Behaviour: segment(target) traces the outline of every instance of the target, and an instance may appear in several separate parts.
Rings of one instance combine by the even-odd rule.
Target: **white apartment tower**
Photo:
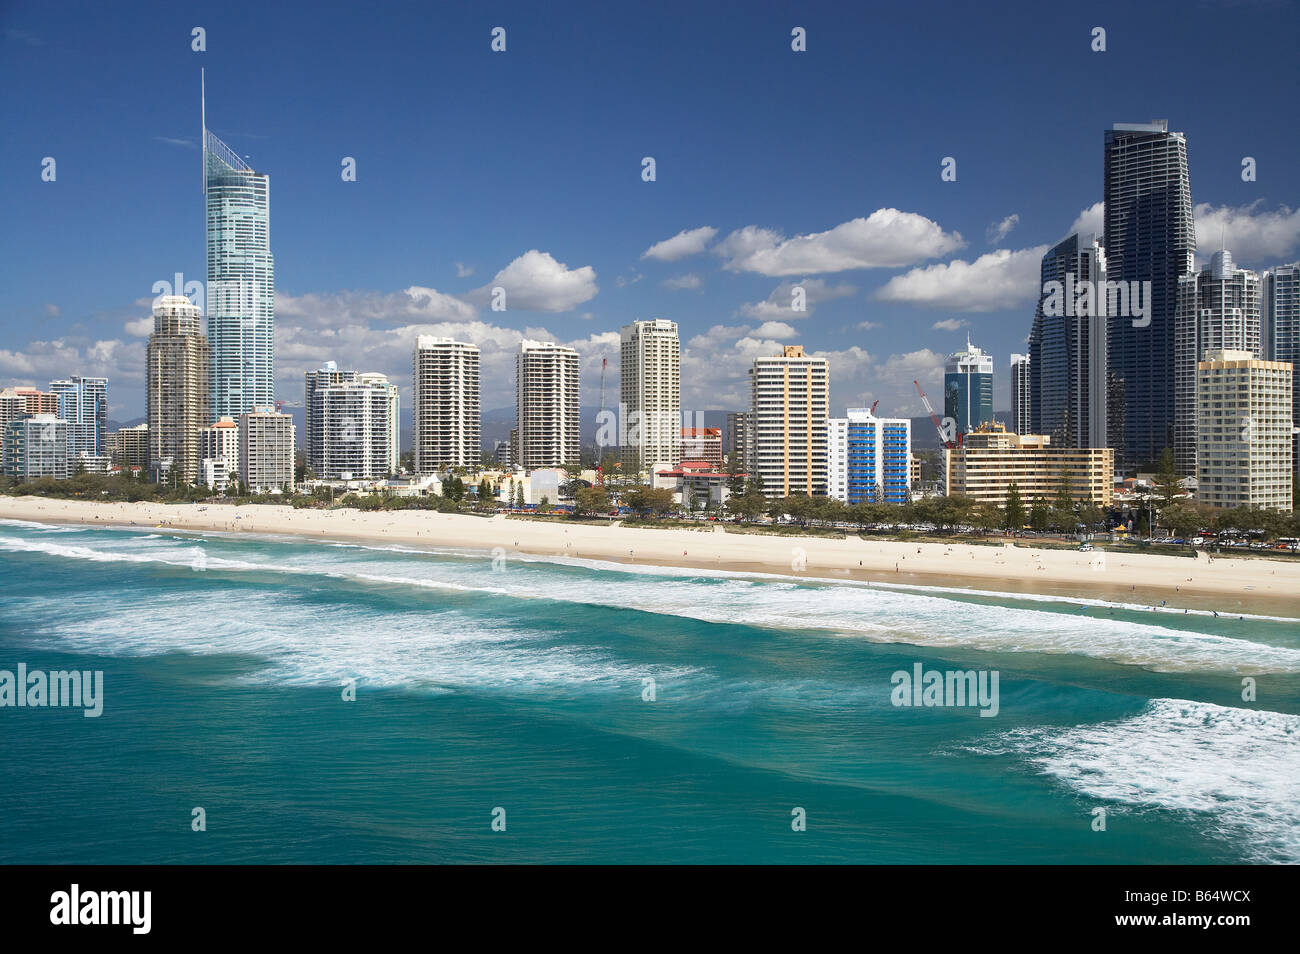
[[[681,406],[680,401],[680,344],[676,322],[656,319],[635,321],[621,328],[620,367],[620,409],[626,424],[627,436],[623,451],[624,473],[633,473],[661,465],[676,466],[680,461]]]
[[[1214,253],[1209,264],[1200,271],[1179,278],[1174,334],[1175,409],[1174,452],[1178,473],[1190,475],[1197,472],[1198,383],[1199,365],[1210,351],[1243,351],[1262,358],[1261,338],[1260,279],[1255,272],[1235,267],[1230,251],[1222,250]]]
[[[198,433],[199,482],[220,493],[224,493],[230,476],[238,472],[240,447],[238,426],[232,417],[224,416],[209,426],[200,429]]]
[[[305,426],[305,457],[307,466],[319,477],[323,467],[323,446],[322,423],[319,417],[319,402],[315,397],[317,390],[326,386],[354,382],[358,379],[356,371],[339,371],[336,361],[327,361],[318,369],[306,372],[304,392]]]
[[[517,397],[516,431],[517,451],[514,462],[527,470],[560,466],[580,460],[579,357],[574,349],[551,343],[524,340],[516,357]]]
[[[797,494],[826,495],[828,485],[827,423],[829,396],[829,369],[827,360],[805,355],[802,346],[784,346],[781,356],[755,357],[750,373],[751,399],[749,473],[762,479],[764,493],[770,497],[783,497]]]
[[[1246,507],[1291,511],[1293,502],[1292,415],[1293,369],[1289,362],[1257,360],[1249,351],[1220,350],[1207,352],[1198,366],[1197,501],[1221,508]]]
[[[480,351],[475,345],[446,338],[422,335],[417,338],[413,359],[414,470],[418,474],[430,474],[452,466],[477,467],[481,460],[480,421]]]
[[[353,381],[317,387],[312,397],[315,420],[320,429],[320,462],[315,476],[325,480],[377,479],[389,476],[396,471],[397,462],[392,456],[392,429],[390,415],[393,405],[389,383],[382,375],[370,375],[370,382]]]
[[[389,381],[386,375],[376,372],[363,372],[358,375],[358,382],[363,385],[380,390],[384,393],[387,406],[388,431],[386,438],[390,463],[390,472],[395,473],[400,469],[400,399],[398,387]]]

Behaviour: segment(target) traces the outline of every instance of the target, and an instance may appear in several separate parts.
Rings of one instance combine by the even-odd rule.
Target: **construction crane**
[[[942,446],[947,449],[951,449],[956,446],[955,442],[945,437],[942,425],[928,398],[917,380],[914,380],[914,384],[931,419],[936,429]]]

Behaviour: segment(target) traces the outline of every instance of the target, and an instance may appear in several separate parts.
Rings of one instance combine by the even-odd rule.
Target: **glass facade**
[[[944,384],[944,414],[955,421],[957,435],[964,435],[982,425],[993,423],[993,359],[968,342],[966,350],[950,356],[946,364]]]
[[[1122,413],[1109,415],[1109,444],[1116,449],[1116,466],[1124,470],[1156,462],[1165,448],[1174,446],[1175,396],[1175,316],[1180,276],[1191,273],[1196,245],[1185,136],[1169,130],[1165,120],[1144,124],[1117,124],[1104,135],[1104,245],[1108,281],[1150,282],[1149,314],[1137,322],[1116,316],[1109,321],[1108,352],[1110,383],[1122,405]]]
[[[212,417],[235,416],[274,404],[274,262],[269,246],[269,177],[256,172],[220,139],[204,130],[204,178],[206,217],[206,246],[208,337],[210,344],[210,413]]]

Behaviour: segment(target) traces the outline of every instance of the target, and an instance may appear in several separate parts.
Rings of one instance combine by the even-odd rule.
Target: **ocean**
[[[0,707],[0,861],[7,863],[1192,863],[1300,862],[1300,626],[1296,621],[968,590],[789,578],[487,553],[137,528],[85,528],[0,520],[0,669],[103,671],[103,714],[90,719],[78,707]],[[914,674],[918,671],[997,673],[997,706],[900,704],[896,673]]]

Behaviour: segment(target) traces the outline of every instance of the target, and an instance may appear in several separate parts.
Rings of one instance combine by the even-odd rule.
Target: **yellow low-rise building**
[[[1113,491],[1114,450],[1108,448],[1053,447],[1048,435],[1021,435],[1008,431],[1002,424],[984,424],[964,436],[961,446],[945,452],[947,493],[965,494],[979,501],[1003,505],[1014,481],[1024,502],[1055,498],[1064,478],[1068,476],[1071,497],[1076,501],[1104,507],[1111,506]]]

